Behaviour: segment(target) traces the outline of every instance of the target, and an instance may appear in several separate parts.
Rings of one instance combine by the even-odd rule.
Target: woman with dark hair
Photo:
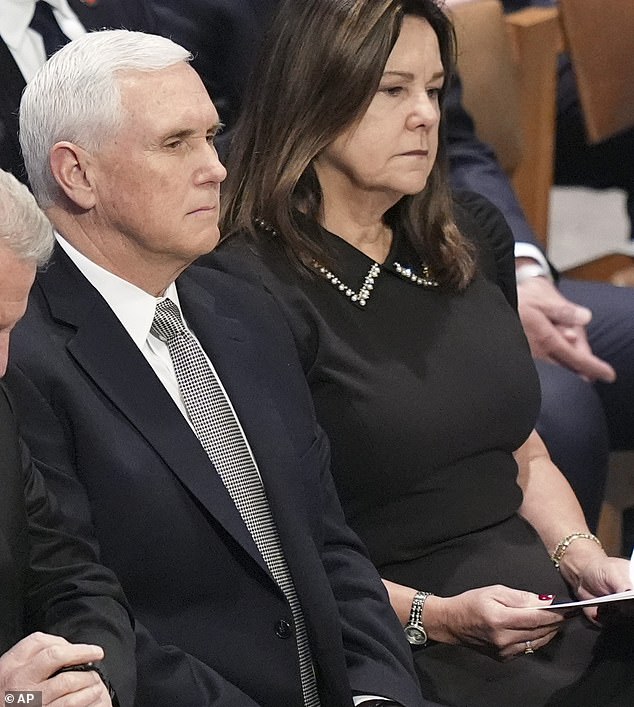
[[[517,316],[512,238],[502,217],[488,202],[470,193],[451,197],[445,177],[440,123],[443,92],[452,69],[454,46],[452,26],[435,0],[286,0],[264,43],[264,52],[234,138],[224,198],[224,233],[231,233],[212,258],[214,264],[258,281],[282,308],[292,329],[321,423],[331,438],[334,474],[348,520],[367,545],[410,640],[425,696],[445,704],[466,706],[634,704],[630,677],[634,632],[623,642],[624,621],[600,629],[581,614],[548,609],[554,599],[590,598],[630,588],[627,561],[607,557],[588,528],[577,501],[532,428],[539,409],[539,387],[528,348]]]

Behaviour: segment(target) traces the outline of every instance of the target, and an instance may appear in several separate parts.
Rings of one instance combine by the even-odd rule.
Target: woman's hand
[[[627,590],[634,589],[629,573],[629,561],[624,559],[598,555],[587,563],[579,575],[577,585],[573,588],[579,599],[589,599]],[[597,621],[598,607],[590,607],[585,610],[587,616],[592,620]],[[632,602],[627,601],[623,606],[618,606],[618,609],[626,611],[628,615],[632,614]],[[610,609],[617,609],[616,605]]]
[[[524,653],[529,640],[533,650],[537,650],[547,644],[556,634],[565,618],[558,612],[543,611],[532,607],[548,605],[552,602],[552,594],[541,600],[537,594],[513,589],[500,585],[495,585],[467,591],[452,597],[428,596],[424,608],[423,623],[428,636],[431,640],[447,643],[467,645],[489,653],[501,660],[506,660]],[[384,580],[393,605],[403,625],[407,622],[415,590]]]

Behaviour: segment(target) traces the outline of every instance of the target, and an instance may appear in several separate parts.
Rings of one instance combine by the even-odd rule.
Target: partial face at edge
[[[0,243],[0,379],[5,373],[7,369],[10,334],[13,328],[22,317],[26,310],[29,292],[35,278],[36,268],[35,264],[18,258],[9,248]]]

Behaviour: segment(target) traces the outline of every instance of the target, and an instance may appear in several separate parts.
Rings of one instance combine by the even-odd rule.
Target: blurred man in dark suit
[[[104,707],[113,704],[106,674],[111,678],[121,705],[131,707],[134,697],[135,674],[133,630],[121,590],[111,574],[98,565],[91,547],[74,535],[67,520],[61,517],[54,501],[48,496],[41,476],[31,463],[28,453],[19,440],[12,405],[4,385],[0,380],[0,569],[0,699],[7,690],[42,691],[45,704]],[[6,371],[10,332],[24,312],[37,264],[48,258],[53,242],[51,227],[26,188],[6,172],[0,171],[0,379]],[[83,669],[104,658],[104,673]],[[58,670],[72,668],[54,677]]]

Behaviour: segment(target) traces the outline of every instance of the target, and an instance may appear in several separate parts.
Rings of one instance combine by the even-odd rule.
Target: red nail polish
[[[545,600],[552,600],[554,599],[556,595],[552,594],[541,594],[538,596],[539,600],[547,601]]]

